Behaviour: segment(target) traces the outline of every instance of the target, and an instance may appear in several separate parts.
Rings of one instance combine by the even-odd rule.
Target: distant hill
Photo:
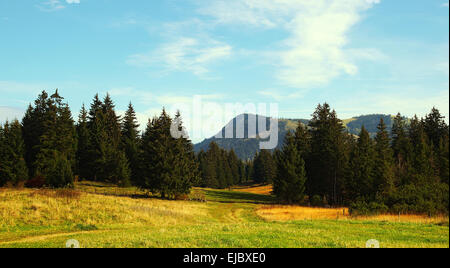
[[[233,138],[225,139],[219,139],[214,137],[207,139],[195,145],[194,150],[199,153],[202,150],[206,151],[209,145],[212,141],[216,142],[220,147],[230,151],[233,148],[239,158],[244,160],[253,158],[256,152],[258,152],[261,139],[257,137],[248,137],[248,113],[237,117],[230,121],[222,130],[222,136],[225,136],[225,128],[233,126]],[[359,135],[363,124],[369,132],[371,136],[375,136],[377,131],[377,126],[381,118],[383,118],[388,128],[388,131],[391,131],[393,121],[393,117],[391,115],[375,114],[370,115],[364,115],[344,120],[343,121],[350,134]],[[310,120],[304,119],[279,119],[278,148],[280,148],[283,144],[284,139],[288,131],[294,131],[300,121],[304,124],[308,124]],[[242,119],[244,122],[245,129],[244,134],[244,138],[236,138],[236,133],[235,129],[236,123],[242,124]],[[256,114],[257,122],[260,118],[267,121],[267,126],[269,126],[269,118],[257,115]]]

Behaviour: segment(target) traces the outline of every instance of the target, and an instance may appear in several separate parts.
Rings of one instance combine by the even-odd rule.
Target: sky
[[[52,91],[57,87],[72,109],[75,120],[83,103],[88,107],[96,92],[103,96],[110,93],[120,114],[124,112],[129,102],[133,102],[142,126],[165,106],[170,112],[180,108],[188,131],[192,131],[200,124],[204,128],[192,137],[195,143],[215,134],[232,116],[225,105],[278,104],[278,116],[285,118],[310,118],[318,103],[328,102],[341,119],[372,113],[413,115],[424,116],[435,105],[449,119],[449,3],[445,0],[179,0],[150,1],[146,0],[121,1],[107,0],[0,0],[0,121],[20,118],[30,102],[43,90]],[[255,111],[269,115],[268,108]]]

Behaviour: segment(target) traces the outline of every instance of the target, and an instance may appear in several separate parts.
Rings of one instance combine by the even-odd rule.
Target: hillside
[[[195,145],[194,150],[199,153],[202,150],[206,151],[210,143],[214,141],[221,147],[227,150],[235,149],[234,150],[239,158],[244,160],[253,158],[256,152],[259,151],[259,145],[260,139],[256,138],[248,137],[248,133],[247,129],[248,123],[248,115],[247,114],[236,117],[232,120],[221,130],[224,137],[225,128],[229,126],[236,126],[236,122],[240,122],[244,117],[245,134],[243,139],[236,138],[235,131],[232,139],[220,139],[213,137],[206,139],[202,142]],[[343,120],[344,124],[349,132],[350,133],[358,136],[363,125],[368,130],[371,136],[375,136],[377,131],[377,125],[382,117],[388,127],[388,131],[391,131],[393,120],[391,115],[375,114],[371,115],[365,115],[354,117],[349,119]],[[284,139],[288,131],[292,131],[295,130],[299,121],[307,125],[309,121],[308,119],[279,119],[278,148],[280,148],[283,144]],[[257,115],[257,120],[261,117]],[[268,118],[263,117],[268,122]]]

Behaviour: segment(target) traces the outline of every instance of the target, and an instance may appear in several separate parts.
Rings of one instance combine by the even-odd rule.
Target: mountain
[[[234,150],[239,158],[244,160],[254,158],[255,153],[259,151],[260,142],[265,141],[257,136],[248,135],[248,124],[249,114],[244,114],[238,116],[232,120],[216,135],[199,143],[194,145],[194,150],[197,152],[208,150],[209,145],[213,140],[222,148],[229,150],[234,149]],[[383,118],[390,132],[392,127],[393,119],[392,115],[376,114],[364,115],[344,120],[343,121],[349,133],[356,135],[359,135],[363,124],[373,138],[376,134],[380,118]],[[306,119],[279,119],[278,122],[279,127],[278,136],[278,148],[280,148],[283,144],[284,139],[288,131],[295,131],[299,121],[307,125],[310,121]],[[257,130],[259,126],[258,124],[259,120],[266,120],[266,126],[269,126],[270,118],[257,115],[250,115],[250,119],[256,117]],[[244,138],[236,138],[236,125],[244,126]],[[233,129],[233,138],[216,138],[220,133],[222,137],[225,137],[225,129]]]

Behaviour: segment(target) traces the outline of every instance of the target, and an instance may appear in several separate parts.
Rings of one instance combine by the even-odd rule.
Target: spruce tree
[[[434,161],[433,148],[429,141],[428,137],[425,131],[423,121],[421,121],[415,116],[411,121],[409,128],[409,137],[411,141],[412,146],[411,155],[411,164],[408,171],[410,173],[408,183],[411,183],[411,179],[417,180],[413,183],[419,183],[420,180],[424,180],[429,181],[429,179],[433,178],[437,171],[433,169],[434,165]],[[426,181],[422,181],[423,184]]]
[[[278,171],[273,184],[273,191],[278,199],[289,204],[298,203],[302,202],[304,199],[306,187],[306,177],[305,164],[295,142],[295,139],[290,132],[286,137],[284,146],[282,151],[277,154],[277,167]]]
[[[176,169],[178,173],[176,177],[177,180],[175,184],[175,195],[189,194],[191,190],[191,187],[195,185],[200,181],[199,166],[197,161],[195,161],[195,154],[193,144],[189,138],[188,134],[183,125],[182,118],[180,112],[178,111],[175,117],[175,124],[182,133],[181,137],[172,137],[176,148],[176,153],[178,161],[176,163]]]
[[[240,161],[237,156],[234,150],[233,149],[229,151],[227,157],[227,161],[228,161],[231,173],[231,184],[233,185],[237,185],[240,181],[240,171],[239,169],[240,165]]]
[[[391,148],[391,143],[389,135],[386,125],[382,117],[378,126],[378,130],[377,134],[375,138],[375,168],[374,173],[375,179],[375,183],[377,190],[381,195],[385,197],[391,194],[395,191],[396,182],[395,175],[395,168],[393,156],[393,152]]]
[[[22,120],[22,131],[24,139],[26,155],[25,156],[26,163],[28,168],[30,177],[34,177],[36,172],[35,164],[39,150],[40,140],[45,130],[44,124],[45,116],[48,110],[49,97],[46,91],[42,91],[35,101],[33,106],[30,104]]]
[[[76,156],[77,162],[77,174],[83,179],[90,179],[90,175],[92,174],[90,170],[89,155],[90,143],[90,134],[88,126],[88,113],[83,103],[82,108],[80,112],[78,122],[76,127],[78,140],[78,148]]]
[[[198,180],[198,168],[193,151],[192,143],[185,137],[175,139],[171,134],[172,120],[164,108],[159,118],[155,118],[149,122],[142,138],[141,159],[141,164],[138,182],[138,186],[153,193],[159,193],[162,198],[173,198],[181,194],[188,194],[191,188]],[[182,128],[181,119],[178,126]],[[178,113],[176,119],[180,119]]]
[[[449,133],[449,128],[445,121],[444,122],[445,117],[441,114],[439,110],[434,107],[433,108],[432,110],[425,118],[423,127],[434,148],[439,148],[439,146],[441,139],[446,138],[448,139]]]
[[[131,103],[130,103],[123,119],[122,126],[122,146],[124,150],[126,157],[130,163],[131,175],[131,181],[134,182],[136,181],[138,174],[138,167],[139,141],[140,143],[139,136],[139,125],[136,117],[136,113]]]
[[[311,151],[309,159],[308,176],[308,192],[310,196],[318,195],[319,196],[325,196],[327,200],[335,204],[341,199],[341,190],[343,183],[348,162],[347,138],[344,132],[344,127],[342,121],[337,116],[336,112],[331,110],[329,105],[326,103],[322,105],[319,104],[309,124],[311,131]]]
[[[87,170],[88,172],[85,176],[95,181],[99,181],[103,179],[102,178],[106,164],[106,160],[105,153],[107,145],[107,134],[104,126],[102,108],[103,104],[98,95],[96,94],[91,104],[88,116],[88,121],[87,125],[89,133],[88,152],[87,158],[88,160],[86,164],[88,168]]]
[[[299,121],[298,126],[295,132],[295,141],[297,145],[297,149],[305,160],[306,161],[311,151],[311,137],[309,132],[307,128],[303,123]]]
[[[120,116],[117,116],[114,104],[108,93],[102,102],[97,95],[95,96],[89,112],[88,121],[87,125],[90,134],[88,159],[91,172],[90,177],[95,180],[109,182],[125,186],[130,184],[130,169],[128,160],[124,152],[121,147],[121,129]]]
[[[72,171],[75,164],[75,154],[77,145],[76,140],[76,131],[69,107],[66,103],[63,103],[63,99],[58,93],[57,89],[52,96],[48,98],[42,124],[44,128],[43,133],[40,138],[40,142],[37,146],[38,151],[34,166],[36,170],[36,175],[40,175],[46,179],[46,185],[54,187],[63,187],[73,185],[73,176]],[[63,167],[64,165],[64,173],[60,176],[56,176],[58,171],[53,170]]]
[[[28,171],[24,157],[25,155],[25,146],[23,141],[21,124],[15,119],[10,125],[7,121],[3,129],[0,124],[0,187],[8,183],[14,186],[17,186],[28,179]]]
[[[399,112],[394,119],[392,130],[392,148],[394,152],[394,159],[396,166],[396,170],[397,176],[401,181],[408,180],[408,172],[409,166],[412,160],[412,148],[411,141],[408,135],[407,131],[407,127],[405,119]]]
[[[203,184],[207,187],[213,188],[217,188],[219,187],[219,183],[217,173],[217,165],[218,161],[217,160],[219,156],[218,154],[220,150],[216,142],[211,142],[209,145],[208,151],[205,153],[203,165],[202,164]]]
[[[276,175],[277,169],[275,160],[273,158],[272,154],[267,150],[261,150],[261,152],[256,154],[254,160],[254,181],[257,183],[269,184],[272,183]]]
[[[350,169],[352,173],[352,179],[348,181],[347,189],[351,200],[355,200],[359,198],[362,198],[367,201],[373,201],[377,190],[375,182],[375,153],[373,143],[368,132],[363,125],[357,144],[351,157],[350,164]]]

